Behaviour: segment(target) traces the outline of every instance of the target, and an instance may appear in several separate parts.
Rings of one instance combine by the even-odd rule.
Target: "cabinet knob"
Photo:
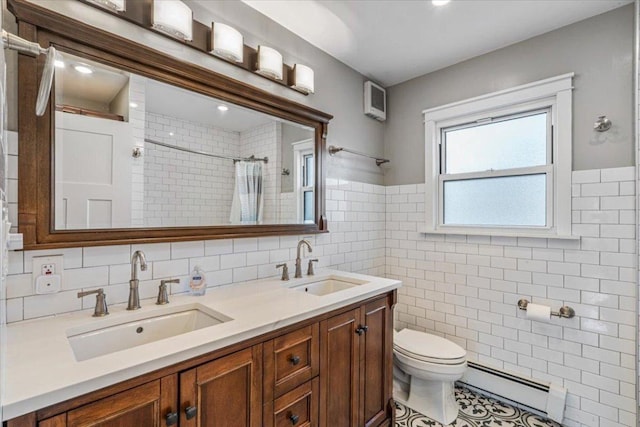
[[[189,420],[193,418],[197,415],[197,407],[193,406],[188,406],[190,407],[185,408],[185,411],[186,419]]]
[[[364,333],[366,333],[368,329],[368,326],[364,325],[365,326],[361,325],[355,330],[356,334],[361,335]]]
[[[299,420],[299,416],[297,415],[291,414],[289,417],[289,419],[293,425],[297,424]]]
[[[293,355],[289,357],[289,359],[290,363],[295,366],[299,364],[301,359],[300,358],[300,357],[296,355]]]
[[[165,418],[166,422],[166,426],[171,426],[177,424],[178,420],[178,414],[177,412],[174,412],[166,414]]]

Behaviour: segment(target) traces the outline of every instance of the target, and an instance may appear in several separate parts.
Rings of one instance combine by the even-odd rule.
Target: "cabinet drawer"
[[[314,427],[318,425],[319,391],[319,380],[317,377],[301,385],[276,399],[272,404],[265,405],[265,418],[266,422],[265,427]]]
[[[266,342],[264,346],[265,366],[265,395],[267,399],[277,397],[308,381],[319,374],[319,344],[318,337],[319,327],[316,323]]]

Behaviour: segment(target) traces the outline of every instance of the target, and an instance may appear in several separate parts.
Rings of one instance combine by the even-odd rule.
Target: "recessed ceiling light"
[[[449,0],[432,0],[432,4],[435,6],[443,6],[449,3],[451,1]]]
[[[174,136],[174,132],[169,132],[170,137],[171,136]]]
[[[73,68],[77,71],[82,74],[92,74],[93,72],[90,68],[84,65],[77,65]]]
[[[130,102],[130,104],[129,104],[131,108],[137,108],[138,106],[138,104],[134,102]]]
[[[55,67],[60,68],[65,68],[65,65],[64,61],[60,60],[55,60],[54,63]]]
[[[229,108],[225,105],[220,105],[217,107],[219,111],[228,111]]]

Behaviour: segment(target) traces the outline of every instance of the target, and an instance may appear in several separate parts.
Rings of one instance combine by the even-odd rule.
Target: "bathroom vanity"
[[[263,280],[211,290],[205,297],[177,296],[166,306],[157,306],[151,301],[143,301],[141,310],[132,313],[119,306],[110,307],[111,316],[95,319],[89,311],[11,325],[8,329],[7,397],[4,413],[10,416],[6,427],[40,426],[49,427],[102,425],[115,426],[319,426],[388,426],[393,424],[392,379],[392,321],[398,281],[329,270],[318,275],[289,281]],[[218,319],[217,323],[187,332],[118,350],[110,347],[108,334],[116,327],[124,342],[129,326],[137,330],[153,328],[154,320],[193,310]],[[82,353],[82,344],[72,343],[76,337],[87,338],[88,353]],[[104,333],[105,344],[88,339]]]

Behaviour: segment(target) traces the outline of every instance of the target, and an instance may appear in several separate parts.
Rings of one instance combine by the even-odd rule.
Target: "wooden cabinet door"
[[[262,423],[262,345],[256,345],[205,364],[180,374],[180,398],[181,406],[180,427],[260,427]]]
[[[359,358],[360,350],[360,338],[356,333],[360,318],[360,308],[323,320],[320,326],[321,345],[320,392],[320,425],[330,427],[346,427],[358,425]]]
[[[38,426],[45,427],[53,426],[58,427],[126,427],[130,426],[143,427],[159,427],[165,425],[162,408],[166,406],[166,402],[162,402],[161,385],[161,379],[151,382],[80,407],[58,416],[40,422]],[[178,392],[175,386],[172,391],[167,390],[167,397]]]
[[[362,335],[363,343],[360,361],[360,406],[362,410],[363,418],[360,424],[367,427],[380,425],[383,421],[387,419],[391,396],[393,371],[392,364],[392,341],[393,333],[392,324],[393,320],[391,308],[386,298],[382,298],[365,305],[363,309],[363,320],[362,324],[366,326],[366,332]]]

